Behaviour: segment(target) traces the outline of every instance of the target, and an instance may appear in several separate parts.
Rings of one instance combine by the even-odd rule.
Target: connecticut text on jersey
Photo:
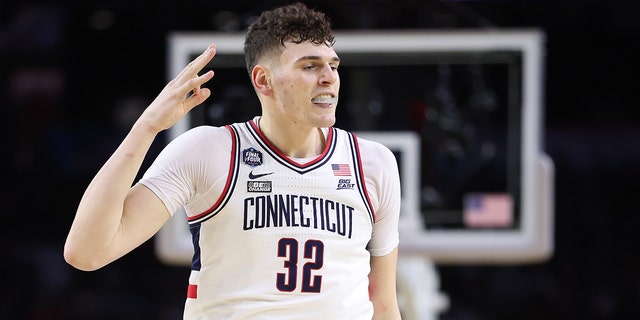
[[[300,227],[311,228],[329,231],[351,239],[352,233],[354,208],[348,205],[331,200],[301,195],[287,194],[276,194],[272,195],[264,195],[246,198],[244,202],[244,230],[280,227]]]

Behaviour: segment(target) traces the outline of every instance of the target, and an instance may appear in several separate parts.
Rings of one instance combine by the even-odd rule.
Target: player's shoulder
[[[362,162],[365,167],[373,167],[379,169],[391,165],[395,166],[396,160],[395,156],[391,150],[386,146],[379,142],[358,136],[359,134],[336,128],[339,134],[344,133],[354,136],[356,141],[359,155]]]
[[[364,138],[361,137],[356,134],[354,134],[357,140],[360,147],[369,148],[377,150],[382,150],[387,149],[388,151],[388,148],[381,143],[380,143],[376,141]]]
[[[357,140],[361,155],[369,157],[381,157],[387,160],[391,158],[395,159],[395,158],[392,152],[388,147],[383,144],[379,142],[364,138],[360,137],[356,134],[355,135]]]
[[[195,137],[207,137],[225,135],[229,136],[229,131],[226,126],[222,126],[200,125],[202,126],[197,126],[190,129],[185,132],[185,134]]]
[[[168,152],[178,155],[187,154],[191,154],[197,157],[197,153],[203,157],[207,150],[222,150],[230,147],[231,141],[229,130],[224,127],[220,127],[204,125],[202,126],[198,126],[187,130],[169,142],[165,149]]]
[[[225,127],[221,127],[206,125],[202,125],[200,126],[194,127],[179,135],[175,140],[179,141],[182,143],[210,143],[218,141],[230,137],[229,130]]]

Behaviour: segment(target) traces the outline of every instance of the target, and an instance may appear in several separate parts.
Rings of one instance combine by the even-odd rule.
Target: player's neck
[[[308,158],[318,156],[324,151],[326,144],[326,139],[321,128],[301,126],[290,124],[279,123],[263,116],[259,120],[257,124],[263,135],[281,152],[288,157],[297,158]]]

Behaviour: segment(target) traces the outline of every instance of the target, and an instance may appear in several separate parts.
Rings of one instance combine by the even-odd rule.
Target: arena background
[[[3,123],[2,190],[0,198],[4,204],[0,226],[0,319],[179,319],[182,313],[188,275],[185,268],[165,266],[157,261],[151,241],[120,260],[94,273],[79,272],[64,263],[61,250],[78,202],[86,185],[126,132],[131,123],[166,83],[166,36],[169,31],[218,30],[236,31],[245,27],[245,22],[262,10],[285,2],[279,1],[118,1],[29,1],[3,0],[0,4],[0,101]],[[438,29],[539,27],[547,34],[545,97],[545,149],[556,165],[555,252],[550,261],[529,265],[501,266],[438,266],[442,291],[451,297],[451,305],[440,319],[630,319],[640,317],[640,250],[640,122],[636,97],[639,87],[640,22],[631,1],[509,0],[454,1],[450,0],[364,0],[306,2],[329,13],[336,29],[352,30],[403,29]],[[160,140],[153,148],[151,157],[163,146]]]

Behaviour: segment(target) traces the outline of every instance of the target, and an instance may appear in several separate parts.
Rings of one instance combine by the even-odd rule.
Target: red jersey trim
[[[196,299],[197,297],[197,290],[198,286],[194,284],[190,284],[188,285],[187,294],[187,298]]]
[[[359,147],[358,140],[355,133],[350,133],[353,142],[355,155],[354,160],[357,164],[357,168],[359,175],[359,182],[362,187],[362,192],[368,208],[369,208],[373,223],[377,222],[376,221],[376,217],[374,208],[370,199],[366,184],[364,172]]]
[[[227,125],[226,127],[229,131],[231,135],[231,139],[232,143],[231,152],[229,163],[229,168],[226,182],[223,191],[213,206],[208,209],[202,213],[191,217],[187,217],[188,223],[193,223],[204,218],[217,209],[221,209],[221,205],[224,201],[229,199],[230,195],[230,191],[235,183],[237,175],[237,147],[239,138],[237,134],[231,126]]]
[[[312,166],[326,158],[334,143],[333,139],[334,131],[332,127],[329,128],[325,147],[322,153],[312,160],[306,163],[302,164],[295,161],[291,159],[283,153],[275,146],[274,146],[262,132],[258,126],[252,118],[249,122],[253,130],[259,138],[268,148],[270,150],[282,160],[292,165],[302,169]]]

